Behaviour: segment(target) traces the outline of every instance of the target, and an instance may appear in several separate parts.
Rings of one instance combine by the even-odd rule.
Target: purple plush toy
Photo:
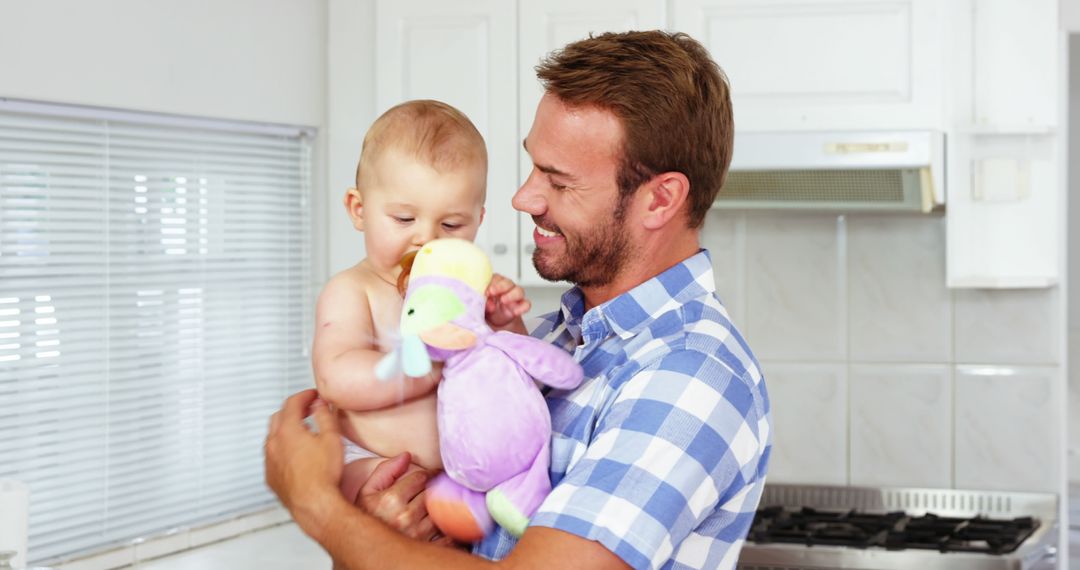
[[[438,423],[441,452],[445,471],[429,483],[426,505],[429,515],[442,532],[460,541],[475,542],[491,531],[495,522],[519,537],[535,510],[551,490],[549,474],[551,424],[547,405],[534,380],[557,388],[570,389],[582,383],[583,371],[568,353],[541,340],[509,332],[493,332],[484,321],[485,291],[492,275],[487,255],[470,242],[450,238],[431,241],[417,253],[411,269],[401,320],[402,347],[380,363],[380,377],[386,377],[398,362],[407,375],[420,376],[430,367],[423,355],[445,363],[438,391]]]

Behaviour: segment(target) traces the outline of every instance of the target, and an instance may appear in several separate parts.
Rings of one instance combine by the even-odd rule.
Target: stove
[[[1040,570],[1056,568],[1057,502],[1056,495],[934,489],[886,489],[792,485],[767,485],[737,567],[741,570],[819,570],[837,568],[868,570],[896,570],[914,568],[921,570]]]

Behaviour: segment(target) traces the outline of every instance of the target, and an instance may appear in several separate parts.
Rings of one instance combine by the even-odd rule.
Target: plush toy
[[[401,347],[385,357],[376,371],[380,378],[389,378],[399,369],[411,376],[421,376],[431,369],[426,357],[445,363],[437,395],[437,420],[444,471],[430,482],[425,498],[429,515],[443,533],[460,541],[475,542],[494,529],[494,521],[519,537],[532,514],[551,490],[549,474],[551,423],[547,405],[534,380],[557,388],[572,389],[582,382],[583,371],[568,353],[541,340],[510,332],[493,332],[485,322],[485,292],[493,273],[486,255],[473,243],[456,239],[440,239],[427,243],[413,259],[401,317]]]

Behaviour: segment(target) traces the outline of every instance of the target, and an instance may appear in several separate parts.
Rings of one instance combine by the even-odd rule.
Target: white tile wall
[[[1060,368],[1049,367],[959,366],[955,369],[956,387],[955,437],[956,455],[956,486],[960,488],[1057,492],[1059,484],[1060,406]]]
[[[877,215],[848,218],[849,251],[848,262],[850,356],[853,361],[886,362],[950,362],[952,355],[952,303],[950,291],[945,286],[944,219],[939,217]]]
[[[819,362],[845,360],[847,355],[845,268],[842,262],[845,243],[842,216],[803,214],[748,215],[746,226],[746,315],[742,328],[759,359],[773,361]]]
[[[741,213],[718,210],[709,214],[701,241],[712,251],[719,292],[762,364],[773,403],[775,434],[770,481],[817,483],[1043,490],[1057,491],[1059,453],[1055,439],[1066,429],[1049,392],[1064,385],[1052,375],[1061,370],[1060,339],[1062,300],[1057,289],[1013,290],[949,290],[945,285],[945,220],[941,216],[835,215],[816,213]],[[974,375],[964,364],[1004,368],[1013,375],[999,377]],[[1080,467],[1080,449],[1074,461]]]
[[[804,365],[762,362],[773,411],[773,448],[769,469],[769,481],[776,482],[844,485],[848,482],[847,463],[847,432],[848,400],[845,365],[808,364]]]
[[[956,359],[957,363],[1054,364],[1059,363],[1060,321],[1063,317],[1057,289],[987,290],[959,290],[955,292],[956,312]]]
[[[746,296],[744,292],[746,283],[745,260],[745,238],[746,216],[740,213],[724,210],[714,209],[708,213],[701,236],[702,247],[708,249],[712,258],[718,295],[724,303],[732,319],[742,330],[746,331],[745,310]]]
[[[950,366],[944,365],[859,365],[851,367],[849,375],[851,410],[850,432],[851,442],[850,465],[852,485],[871,486],[951,487],[952,482],[952,387]]]

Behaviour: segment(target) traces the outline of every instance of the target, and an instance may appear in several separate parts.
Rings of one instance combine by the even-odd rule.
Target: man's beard
[[[554,252],[545,252],[538,248],[534,250],[532,258],[534,266],[541,277],[550,281],[568,281],[580,287],[607,285],[618,276],[632,252],[629,236],[624,224],[625,210],[628,200],[621,196],[613,214],[601,225],[593,227],[588,233],[572,238],[564,234],[565,252],[558,258]],[[541,219],[537,225],[558,231],[558,228]]]

